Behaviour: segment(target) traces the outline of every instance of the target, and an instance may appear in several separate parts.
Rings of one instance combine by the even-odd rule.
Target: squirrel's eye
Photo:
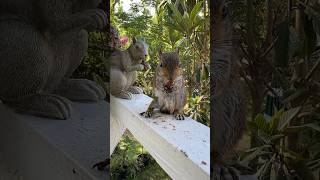
[[[162,63],[160,63],[160,67],[162,67]]]

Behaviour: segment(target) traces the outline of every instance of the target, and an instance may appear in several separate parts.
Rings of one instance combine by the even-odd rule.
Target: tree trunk
[[[295,29],[297,33],[299,39],[302,43],[303,37],[303,25],[302,16],[303,14],[302,9],[298,8],[296,11],[295,18]],[[292,133],[287,137],[286,144],[287,148],[295,152],[298,152],[299,147],[298,146],[298,141],[299,137],[298,133]],[[291,126],[295,125],[299,125],[301,123],[294,121],[293,120],[290,124]],[[304,75],[304,73],[294,72],[297,73],[297,77],[303,77]]]

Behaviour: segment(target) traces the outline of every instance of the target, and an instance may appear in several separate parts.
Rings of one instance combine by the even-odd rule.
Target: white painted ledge
[[[163,169],[167,172],[169,176],[175,180],[210,180],[210,128],[189,118],[182,121],[175,120],[175,118],[171,115],[166,115],[158,113],[151,118],[145,118],[140,115],[140,113],[145,111],[151,102],[152,99],[145,95],[141,94],[139,95],[134,95],[132,100],[127,100],[111,97],[111,141],[110,152],[112,153],[121,136],[126,128],[130,131],[139,142],[144,146]]]
[[[108,176],[108,172],[102,172],[91,168],[94,164],[105,159],[109,149],[107,139],[107,121],[109,118],[108,104],[103,101],[94,104],[74,103],[73,106],[72,118],[68,120],[55,120],[36,117],[16,114],[2,104],[0,104],[0,151],[7,166],[17,169],[23,176],[23,180],[105,180]]]

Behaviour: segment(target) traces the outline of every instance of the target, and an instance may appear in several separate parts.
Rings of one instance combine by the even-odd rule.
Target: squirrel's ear
[[[135,42],[137,41],[135,37],[132,38],[133,43],[137,43]]]
[[[176,53],[179,54],[179,48],[176,48]]]

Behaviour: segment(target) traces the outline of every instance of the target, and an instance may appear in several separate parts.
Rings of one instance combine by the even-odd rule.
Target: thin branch
[[[261,58],[263,58],[271,51],[275,44],[278,39],[278,37],[275,38],[275,39],[270,45],[262,54],[260,57]]]
[[[253,50],[254,55],[255,53],[255,47],[256,49],[255,44],[254,31],[253,16],[254,18],[253,13],[253,0],[247,0],[247,13],[246,17],[247,29],[247,40],[249,49]]]
[[[242,44],[240,44],[240,47],[244,55],[247,59],[250,59],[249,55],[245,48],[244,48]]]
[[[310,78],[311,78],[314,73],[319,66],[320,64],[320,57],[318,60],[311,70],[307,75],[305,78],[307,82]]]
[[[267,0],[267,11],[268,9],[267,16],[267,22],[266,26],[267,32],[265,41],[263,43],[265,46],[269,44],[271,40],[272,36],[274,23],[273,12],[273,1],[271,0]]]

